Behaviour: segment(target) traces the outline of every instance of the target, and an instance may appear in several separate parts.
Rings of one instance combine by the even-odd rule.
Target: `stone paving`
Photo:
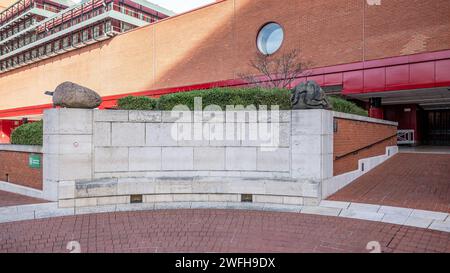
[[[401,153],[399,153],[379,166],[328,198],[328,200],[354,202],[385,205],[450,213],[450,154]]]
[[[26,196],[9,192],[3,191],[0,190],[0,207],[12,206],[30,204],[46,203],[48,201],[36,198]]]
[[[365,248],[370,241],[379,241],[382,252],[450,252],[450,233],[385,223],[325,216],[292,213],[234,210],[214,210],[169,210],[105,213],[60,217],[0,224],[0,252],[70,252],[65,248],[70,241],[79,241],[82,252],[370,252]]]

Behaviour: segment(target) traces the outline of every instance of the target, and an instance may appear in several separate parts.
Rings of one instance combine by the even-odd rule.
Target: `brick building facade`
[[[109,39],[0,74],[0,118],[9,119],[40,115],[43,109],[50,107],[50,97],[42,95],[44,91],[54,89],[59,83],[68,80],[87,86],[99,92],[105,101],[101,107],[111,107],[117,99],[128,94],[137,94],[153,96],[190,89],[218,86],[231,86],[239,83],[239,74],[251,71],[248,62],[258,52],[255,42],[259,29],[269,22],[277,22],[284,29],[284,40],[281,48],[274,56],[296,49],[300,51],[304,60],[311,62],[313,67],[308,79],[315,80],[323,86],[335,86],[340,94],[359,102],[369,108],[372,101],[372,115],[400,122],[399,128],[414,131],[413,143],[426,142],[433,143],[438,137],[443,145],[450,143],[450,133],[442,133],[449,129],[439,127],[450,115],[450,31],[450,2],[446,0],[424,0],[420,1],[402,0],[381,1],[379,6],[365,0],[286,0],[281,2],[273,0],[226,0],[183,14],[175,16],[128,31]]]

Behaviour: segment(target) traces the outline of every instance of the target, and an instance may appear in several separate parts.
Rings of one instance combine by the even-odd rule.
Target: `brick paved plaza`
[[[420,209],[445,212],[450,212],[450,155],[445,154],[400,153],[395,156],[365,175],[355,181],[329,198],[329,200],[342,201],[346,201],[394,206]]]
[[[368,252],[365,247],[369,241],[380,241],[382,252],[450,252],[450,233],[434,231],[397,225],[334,217],[276,212],[266,212],[227,210],[163,210],[157,211],[110,213],[53,218],[0,224],[0,252],[68,252],[66,246],[69,241],[80,241],[82,252]]]

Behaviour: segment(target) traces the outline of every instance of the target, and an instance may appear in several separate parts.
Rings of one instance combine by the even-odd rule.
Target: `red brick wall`
[[[397,143],[396,137],[397,127],[389,125],[352,120],[338,118],[334,118],[337,122],[337,132],[334,133],[334,151],[333,174],[337,175],[356,170],[358,167],[358,160],[365,158],[381,155],[385,154],[387,146],[395,146]],[[354,153],[347,155],[346,154],[375,143],[377,144]],[[382,140],[384,141],[377,143]]]
[[[105,96],[206,83],[238,78],[240,73],[253,72],[248,63],[257,53],[256,40],[258,30],[266,23],[272,21],[280,23],[285,31],[285,39],[281,49],[275,56],[294,49],[300,50],[303,57],[318,67],[450,49],[450,0],[382,0],[381,6],[369,6],[365,0],[228,0],[179,16],[131,31],[102,42],[2,74],[0,78],[0,85],[9,87],[0,90],[0,109],[5,109],[50,103],[51,97],[42,95],[42,90],[52,90],[61,82],[69,80],[91,88]]]
[[[6,151],[0,151],[0,181],[4,181],[9,182],[15,184],[42,190],[42,157],[41,160],[41,169],[33,169],[28,166],[29,154],[24,152]]]

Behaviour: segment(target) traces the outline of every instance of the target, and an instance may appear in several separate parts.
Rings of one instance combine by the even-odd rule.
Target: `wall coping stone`
[[[340,112],[332,111],[333,113],[333,117],[337,118],[353,120],[366,122],[383,124],[388,125],[394,126],[398,126],[398,123],[396,122],[385,120],[373,118],[357,115]]]
[[[24,145],[4,144],[0,144],[0,151],[7,151],[18,152],[37,153],[42,153],[42,146],[34,145]]]

